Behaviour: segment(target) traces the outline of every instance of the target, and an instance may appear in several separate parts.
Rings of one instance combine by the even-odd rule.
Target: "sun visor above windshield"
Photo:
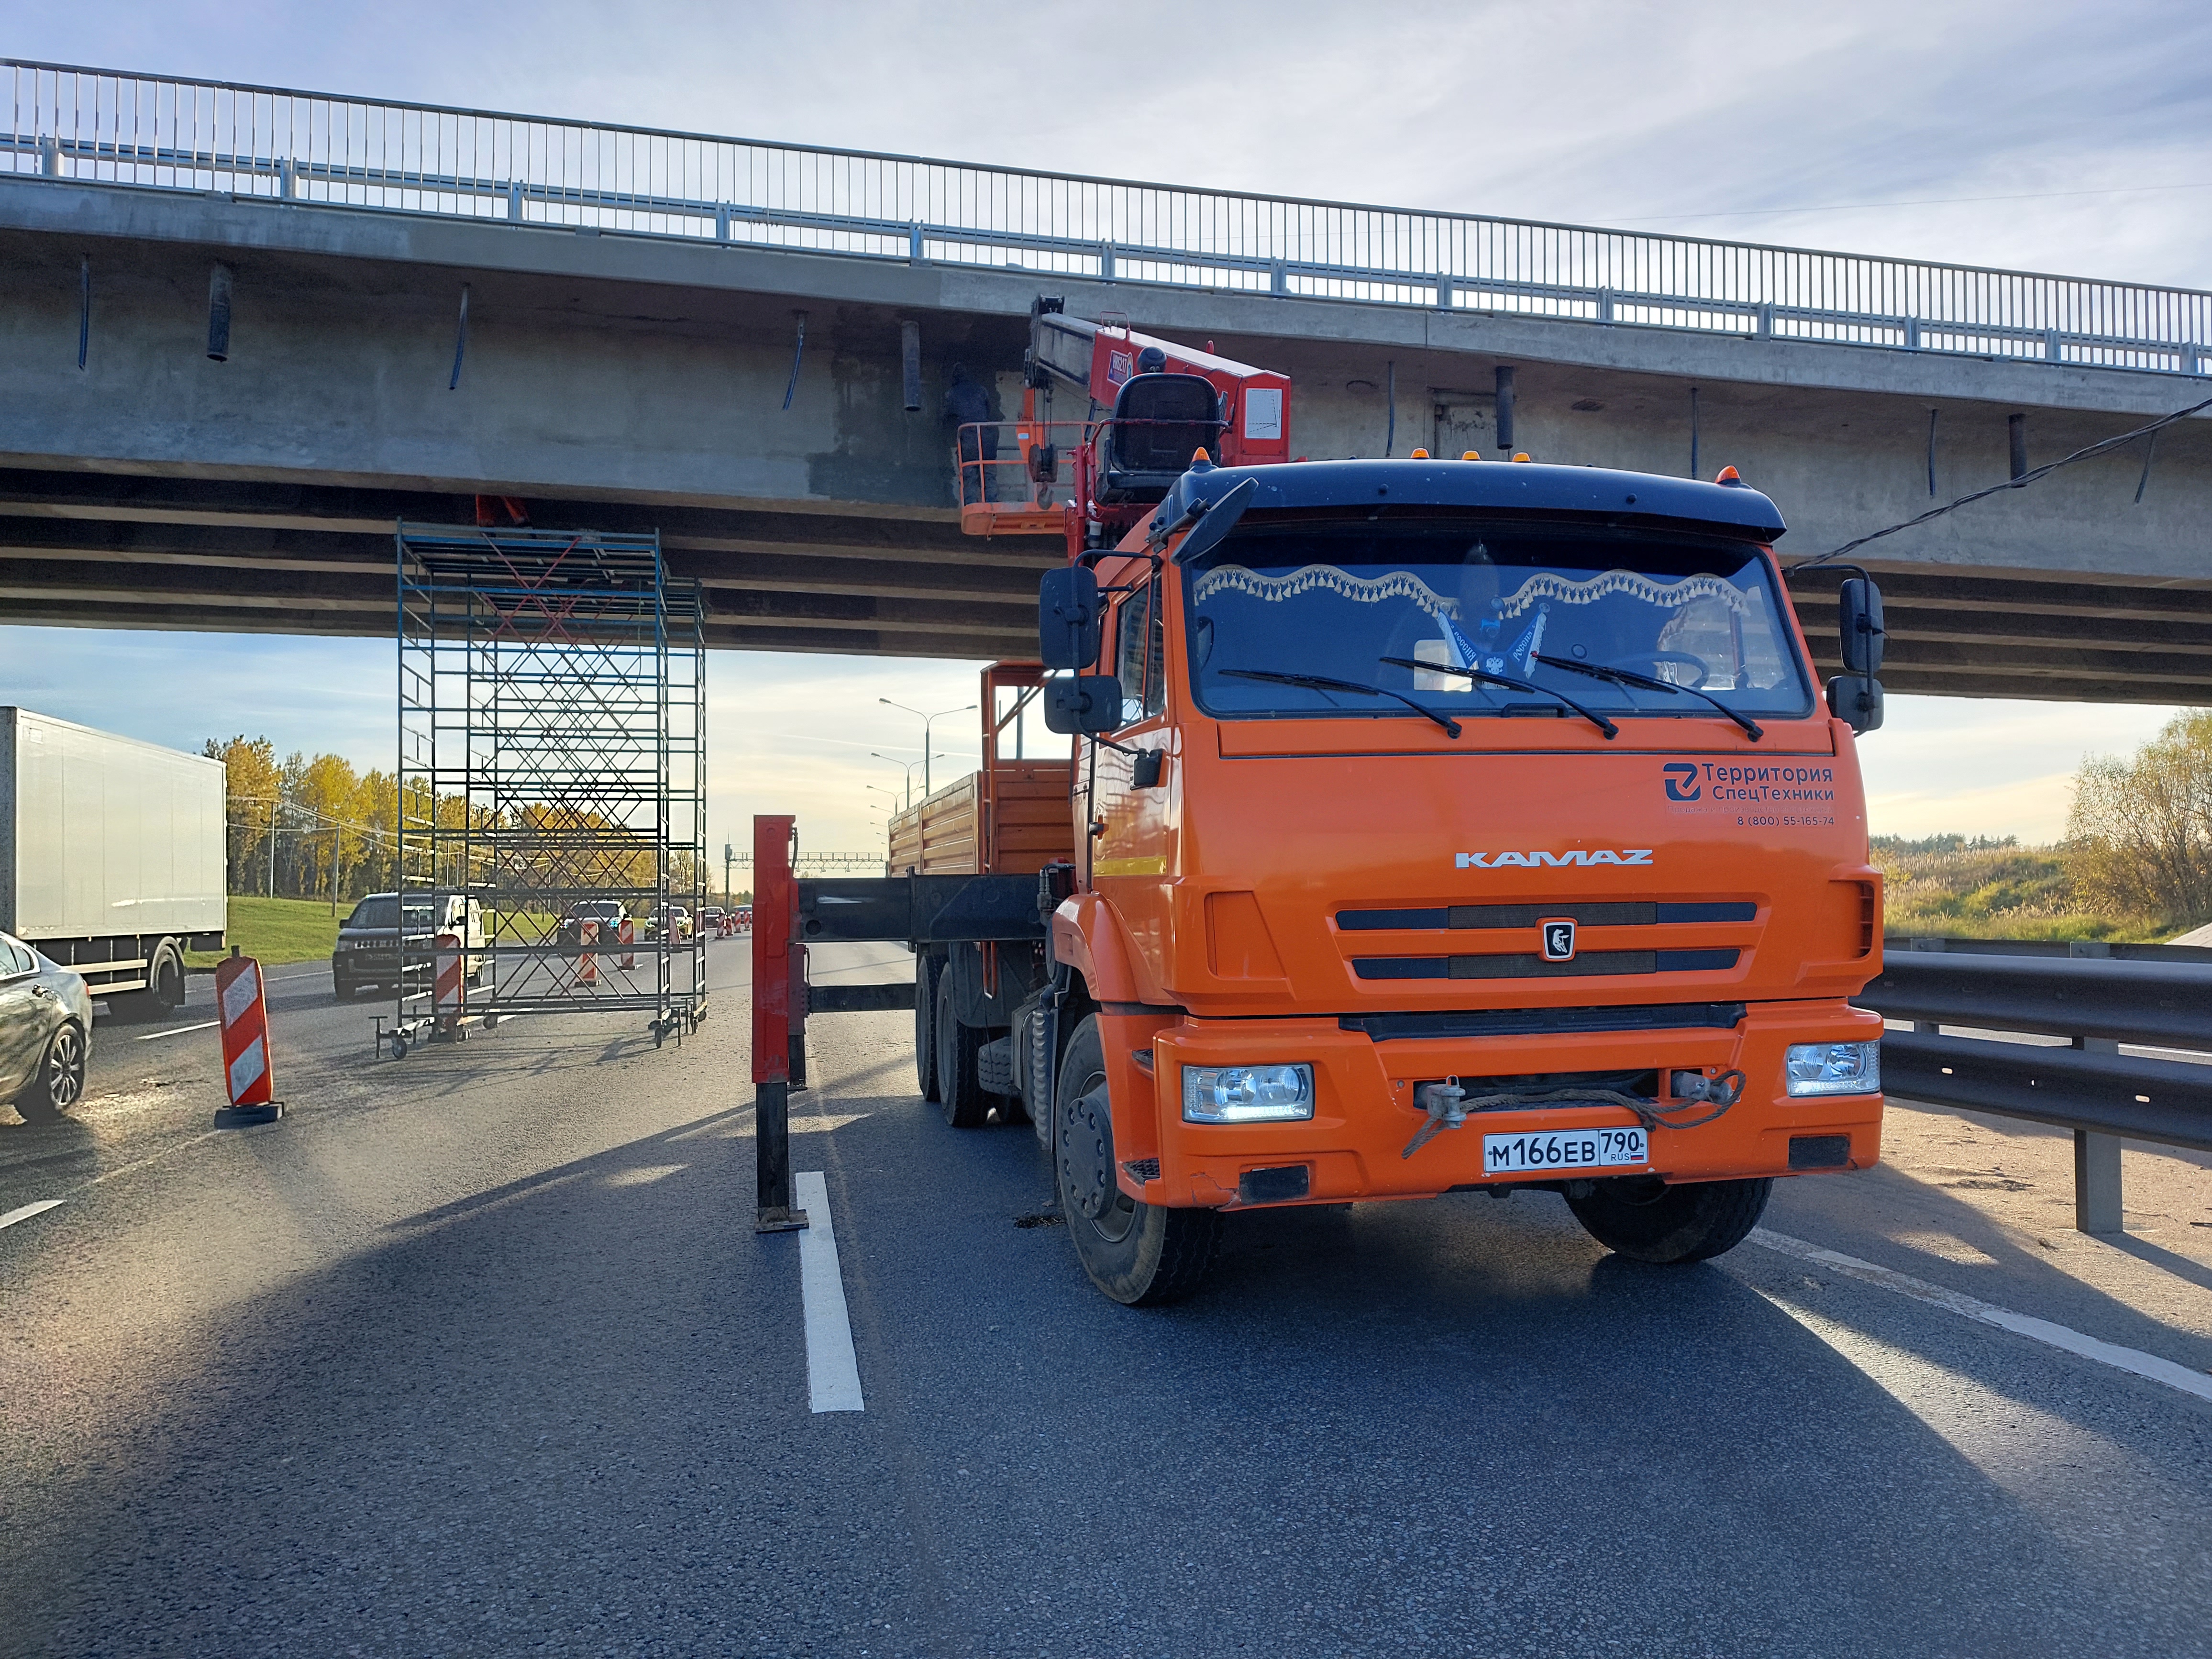
[[[1176,480],[1155,517],[1156,526],[1173,525],[1195,504],[1211,504],[1248,477],[1258,485],[1249,511],[1346,508],[1370,502],[1384,507],[1575,515],[1622,526],[1649,525],[1770,544],[1787,529],[1774,502],[1755,489],[1607,469],[1479,461],[1346,460],[1188,471]]]

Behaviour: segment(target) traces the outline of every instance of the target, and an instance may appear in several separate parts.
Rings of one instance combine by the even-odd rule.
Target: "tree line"
[[[376,769],[360,774],[341,756],[293,754],[280,762],[269,739],[241,736],[207,740],[202,752],[225,763],[228,771],[227,856],[228,889],[232,893],[348,901],[399,885],[398,828],[404,798],[409,830],[409,860],[416,879],[449,888],[495,884],[507,890],[572,894],[598,890],[653,891],[659,866],[651,836],[622,824],[586,804],[532,803],[500,821],[457,794],[434,796],[422,782],[401,787],[394,775]],[[671,891],[679,896],[691,890],[696,863],[681,851],[672,860]],[[420,827],[431,823],[454,834],[438,836],[438,868],[429,872],[417,860],[429,851]]]
[[[327,753],[309,757],[296,751],[279,762],[270,739],[237,735],[228,740],[208,739],[201,752],[225,763],[228,775],[227,869],[230,892],[277,896],[349,899],[396,886],[398,787],[395,775],[377,769],[360,775],[345,758]]]

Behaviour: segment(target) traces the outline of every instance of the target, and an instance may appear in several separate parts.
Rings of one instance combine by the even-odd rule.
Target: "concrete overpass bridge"
[[[1496,448],[1501,421],[1538,459],[1705,474],[1729,463],[1783,505],[1799,558],[2211,395],[2212,296],[2203,293],[1391,209],[1296,201],[15,64],[13,130],[0,130],[0,616],[36,623],[380,635],[392,629],[394,520],[466,519],[478,494],[521,497],[541,524],[660,531],[676,572],[704,580],[719,647],[977,658],[1031,648],[1036,573],[1060,556],[1054,543],[960,535],[940,402],[954,362],[994,377],[1011,414],[1036,294],[1290,373],[1295,451],[1316,456]],[[1893,691],[2212,702],[2212,426],[2197,420],[1869,550],[1890,594]],[[903,352],[918,331],[921,389],[911,400]],[[228,316],[222,362],[209,356],[218,296]]]

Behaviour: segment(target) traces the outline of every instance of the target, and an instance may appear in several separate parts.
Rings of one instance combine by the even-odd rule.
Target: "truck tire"
[[[939,1108],[947,1124],[960,1128],[982,1127],[994,1102],[981,1087],[977,1068],[977,1054],[988,1037],[986,1032],[961,1024],[955,1011],[952,975],[939,974],[933,1047]]]
[[[45,1124],[59,1121],[81,1098],[84,1091],[87,1049],[82,1029],[72,1020],[64,1022],[50,1038],[32,1079],[13,1102],[19,1115],[27,1123]]]
[[[185,975],[181,951],[174,941],[164,939],[156,948],[149,975],[151,1000],[156,1018],[165,1018],[182,1007],[185,1000]]]
[[[935,1103],[939,1098],[934,1041],[937,986],[944,968],[940,958],[925,950],[916,955],[915,1019],[915,1045],[919,1089],[923,1100]]]
[[[148,963],[146,988],[106,998],[112,1016],[126,1022],[155,1021],[167,1017],[184,1004],[185,979],[181,954],[173,939],[159,939]]]
[[[1762,1216],[1773,1184],[1771,1177],[1668,1186],[1653,1177],[1626,1177],[1595,1182],[1585,1196],[1568,1195],[1568,1206],[1586,1231],[1612,1250],[1637,1261],[1662,1265],[1686,1265],[1719,1255],[1742,1242]]]
[[[1198,1289],[1212,1265],[1221,1240],[1222,1218],[1213,1209],[1157,1207],[1128,1199],[1115,1182],[1110,1116],[1100,1028],[1096,1015],[1085,1018],[1070,1038],[1061,1066],[1054,1097],[1053,1155],[1057,1189],[1070,1236],[1086,1273],[1106,1296],[1126,1305],[1160,1305],[1182,1299]]]

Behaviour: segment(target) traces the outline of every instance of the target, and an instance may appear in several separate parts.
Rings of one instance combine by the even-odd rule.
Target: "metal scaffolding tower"
[[[438,998],[436,936],[476,900],[483,917],[481,962],[466,940],[465,1015],[647,1012],[655,1041],[693,1029],[706,1010],[705,944],[692,925],[706,894],[703,604],[696,584],[667,578],[656,536],[400,524],[398,530],[398,860],[403,964],[397,1014],[401,1054],[410,1034],[455,1029],[452,988]]]

